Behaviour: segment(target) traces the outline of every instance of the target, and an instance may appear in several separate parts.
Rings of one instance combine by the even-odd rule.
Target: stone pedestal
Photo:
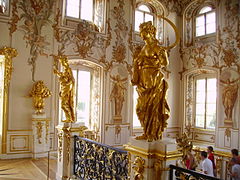
[[[46,157],[48,152],[49,150],[50,152],[50,131],[49,129],[50,119],[46,118],[46,115],[44,114],[36,114],[32,115],[32,122],[33,140],[33,158],[35,158]]]
[[[130,162],[129,167],[130,179],[159,180],[164,180],[168,179],[169,173],[169,168],[168,168],[170,164],[176,164],[176,159],[182,156],[181,155],[177,150],[177,146],[174,139],[166,138],[162,140],[155,141],[151,142],[147,142],[146,140],[137,140],[133,137],[131,137],[129,143],[125,145],[124,144],[125,149],[129,152],[129,158]]]
[[[58,153],[57,168],[56,179],[59,180],[67,180],[73,176],[73,172],[74,154],[74,135],[80,136],[79,135],[83,134],[83,131],[86,130],[86,127],[79,124],[66,123],[62,123],[56,127],[57,131],[58,139]]]

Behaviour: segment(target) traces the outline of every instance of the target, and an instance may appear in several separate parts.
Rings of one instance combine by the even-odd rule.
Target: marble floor
[[[0,160],[0,180],[55,180],[56,176],[57,161],[54,157],[49,159],[49,169],[48,166],[48,159],[46,158],[42,158],[34,160],[35,159],[22,159]],[[49,173],[49,178],[48,176]]]

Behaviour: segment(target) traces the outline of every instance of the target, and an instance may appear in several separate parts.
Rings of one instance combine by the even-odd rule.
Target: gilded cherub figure
[[[33,97],[33,106],[36,111],[36,112],[34,113],[39,114],[43,113],[44,105],[45,107],[44,99],[52,95],[51,94],[51,93],[49,89],[45,86],[43,81],[41,80],[39,81],[38,81],[34,83],[32,88],[30,92],[29,91],[29,96],[32,97]]]
[[[160,46],[159,42],[156,38],[156,28],[153,26],[151,21],[142,23],[140,26],[140,34],[141,38],[145,41],[145,44],[138,55],[134,57],[133,64],[133,71],[132,84],[137,86],[138,97],[136,111],[139,120],[144,131],[142,136],[136,137],[136,139],[141,140],[141,139],[150,141],[157,140],[162,138],[162,133],[167,125],[167,119],[169,118],[170,110],[166,100],[166,96],[168,85],[164,78],[163,69],[169,64],[168,60],[167,51],[173,47],[177,44],[179,40],[179,36],[176,29],[175,25],[171,21],[166,18],[162,17],[164,19],[174,28],[176,35],[176,41],[172,46],[166,47]]]
[[[55,74],[59,77],[60,85],[60,91],[59,95],[61,100],[61,107],[65,114],[66,118],[66,120],[62,120],[62,122],[68,122],[72,123],[75,122],[74,107],[74,90],[75,82],[72,71],[68,63],[68,60],[66,56],[54,56],[55,61],[55,65],[53,70]],[[63,70],[62,72],[58,70],[56,63],[58,60],[61,64],[63,68]]]

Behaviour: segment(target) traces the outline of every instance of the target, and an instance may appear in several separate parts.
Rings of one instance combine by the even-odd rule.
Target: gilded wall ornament
[[[9,31],[10,36],[12,37],[12,35],[17,29],[17,24],[20,19],[18,15],[18,13],[17,4],[19,0],[13,0],[11,4],[12,6],[12,15],[11,19],[9,23],[10,24]]]
[[[185,164],[187,157],[188,152],[192,152],[191,151],[193,147],[193,145],[191,141],[190,141],[188,136],[187,133],[183,133],[181,137],[177,137],[176,140],[176,142],[179,149],[180,147],[179,151],[183,154],[182,156],[182,160],[181,160],[183,165],[185,165]]]
[[[23,20],[23,24],[19,26],[19,29],[23,31],[24,33],[24,40],[26,40],[27,47],[28,46],[30,46],[30,56],[28,60],[28,64],[32,66],[32,80],[35,81],[35,77],[36,61],[40,54],[41,55],[47,56],[48,55],[44,52],[47,50],[46,48],[49,44],[46,39],[46,36],[43,35],[42,32],[43,27],[50,23],[50,18],[51,14],[52,14],[54,1],[52,0],[20,0],[18,4],[19,4],[18,8],[22,10],[22,11],[20,15],[20,20]],[[14,28],[12,28],[12,31],[14,31]]]
[[[145,166],[144,168],[145,160],[141,157],[137,156],[134,161],[133,163],[133,167],[132,167],[134,171],[134,180],[143,180],[144,178],[143,173],[144,175],[144,170]]]
[[[36,115],[37,114],[41,114],[45,112],[43,112],[45,106],[44,99],[50,96],[51,96],[51,91],[47,88],[42,80],[41,80],[39,81],[38,81],[34,83],[32,88],[30,92],[29,93],[29,97],[32,97],[33,99],[33,106],[35,110]]]
[[[58,134],[57,132],[58,140],[58,160],[61,161],[62,159],[63,144],[63,131],[59,129],[58,130]]]
[[[71,123],[75,122],[74,107],[74,92],[75,80],[73,76],[72,70],[69,65],[68,62],[68,60],[66,56],[54,56],[54,65],[53,69],[54,73],[55,74],[59,77],[60,85],[60,91],[59,96],[61,100],[61,107],[65,114],[66,118],[66,120],[63,120],[62,118],[62,122],[66,122]],[[58,62],[60,62],[62,67],[63,67],[63,71],[60,71],[57,66]]]
[[[42,139],[41,141],[42,136],[42,132],[43,128],[42,130],[43,126],[42,122],[38,121],[36,124],[37,134],[38,143],[41,144],[42,144]]]
[[[226,135],[228,142],[231,138],[231,132],[230,128],[226,128],[225,131],[225,137]]]

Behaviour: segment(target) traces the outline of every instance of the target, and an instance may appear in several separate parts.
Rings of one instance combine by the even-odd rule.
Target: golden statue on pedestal
[[[162,133],[167,125],[167,119],[169,118],[170,110],[166,100],[166,93],[168,88],[168,84],[164,79],[164,75],[162,71],[168,64],[168,60],[167,51],[177,45],[179,41],[179,36],[175,25],[171,21],[166,18],[162,17],[164,19],[172,26],[175,31],[176,37],[175,43],[168,47],[160,46],[159,42],[156,38],[156,28],[153,26],[151,21],[142,23],[140,26],[140,34],[141,38],[145,41],[145,45],[140,52],[133,61],[133,71],[132,84],[137,86],[137,91],[139,96],[137,102],[136,112],[144,131],[143,135],[135,138],[141,140],[141,139],[150,141],[161,139],[162,137]]]
[[[45,106],[44,102],[44,98],[46,98],[52,95],[51,94],[51,93],[49,89],[45,86],[43,81],[42,80],[35,82],[33,85],[32,89],[29,93],[29,96],[32,97],[33,97],[33,106],[36,111],[35,113],[38,114],[42,114],[43,112],[44,106]]]
[[[75,82],[71,68],[69,67],[68,60],[66,56],[54,56],[55,63],[54,66],[54,73],[59,77],[60,85],[60,91],[59,95],[61,100],[61,107],[65,114],[66,118],[66,120],[62,120],[62,122],[66,122],[71,123],[75,122],[74,107],[74,90]],[[59,61],[61,64],[63,68],[63,72],[61,72],[58,70],[57,63],[55,62]]]

